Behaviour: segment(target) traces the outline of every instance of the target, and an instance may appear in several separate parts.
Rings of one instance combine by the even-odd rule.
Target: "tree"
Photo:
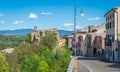
[[[50,68],[47,63],[46,61],[41,61],[41,63],[40,61],[37,69],[37,72],[50,72]]]
[[[9,69],[8,64],[4,55],[0,55],[0,72],[9,72]]]
[[[56,33],[52,32],[48,32],[47,31],[46,36],[42,37],[42,42],[41,43],[46,46],[52,49],[57,46],[57,37]]]
[[[63,35],[63,39],[67,39],[65,38],[69,35]]]
[[[31,43],[31,37],[32,39],[31,33],[28,33],[25,39],[26,42]]]

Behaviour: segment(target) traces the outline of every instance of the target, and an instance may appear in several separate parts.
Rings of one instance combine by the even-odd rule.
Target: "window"
[[[109,15],[108,17],[108,22],[109,20]]]
[[[110,14],[110,18],[111,20],[111,16]]]
[[[110,35],[109,38],[109,46],[112,46],[112,35]]]
[[[113,27],[114,29],[114,19],[112,23]]]
[[[105,40],[105,44],[107,47],[107,34]]]
[[[112,46],[112,36],[111,35],[107,35],[107,46]]]
[[[112,37],[112,42],[114,42],[114,33]]]
[[[109,29],[109,24],[108,22],[107,29]]]
[[[111,23],[110,21],[109,28],[111,28]]]
[[[106,29],[107,31],[108,22],[106,25]]]
[[[107,46],[109,46],[109,35],[107,35]]]
[[[114,12],[112,15],[113,19],[114,17]]]

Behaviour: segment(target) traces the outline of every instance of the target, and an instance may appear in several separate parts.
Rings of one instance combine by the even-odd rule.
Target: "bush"
[[[9,72],[9,69],[8,64],[6,60],[5,56],[0,54],[0,72]]]

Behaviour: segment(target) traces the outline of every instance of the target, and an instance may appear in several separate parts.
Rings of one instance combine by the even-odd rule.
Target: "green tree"
[[[26,37],[25,36],[25,41],[29,43],[31,43],[31,37],[32,39],[31,33],[28,33]]]
[[[57,37],[56,33],[52,32],[48,32],[47,31],[46,36],[42,37],[42,42],[41,43],[45,46],[50,47],[48,48],[53,49],[56,45],[57,47]]]
[[[9,72],[9,69],[8,64],[4,55],[0,55],[0,72]]]
[[[67,39],[65,38],[69,35],[63,35],[63,39]]]
[[[50,72],[50,68],[47,63],[46,61],[41,61],[41,63],[40,61],[37,69],[37,72]]]

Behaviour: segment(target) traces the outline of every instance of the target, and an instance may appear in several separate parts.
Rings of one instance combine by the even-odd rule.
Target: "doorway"
[[[97,49],[95,47],[93,52],[95,56],[97,53]]]

